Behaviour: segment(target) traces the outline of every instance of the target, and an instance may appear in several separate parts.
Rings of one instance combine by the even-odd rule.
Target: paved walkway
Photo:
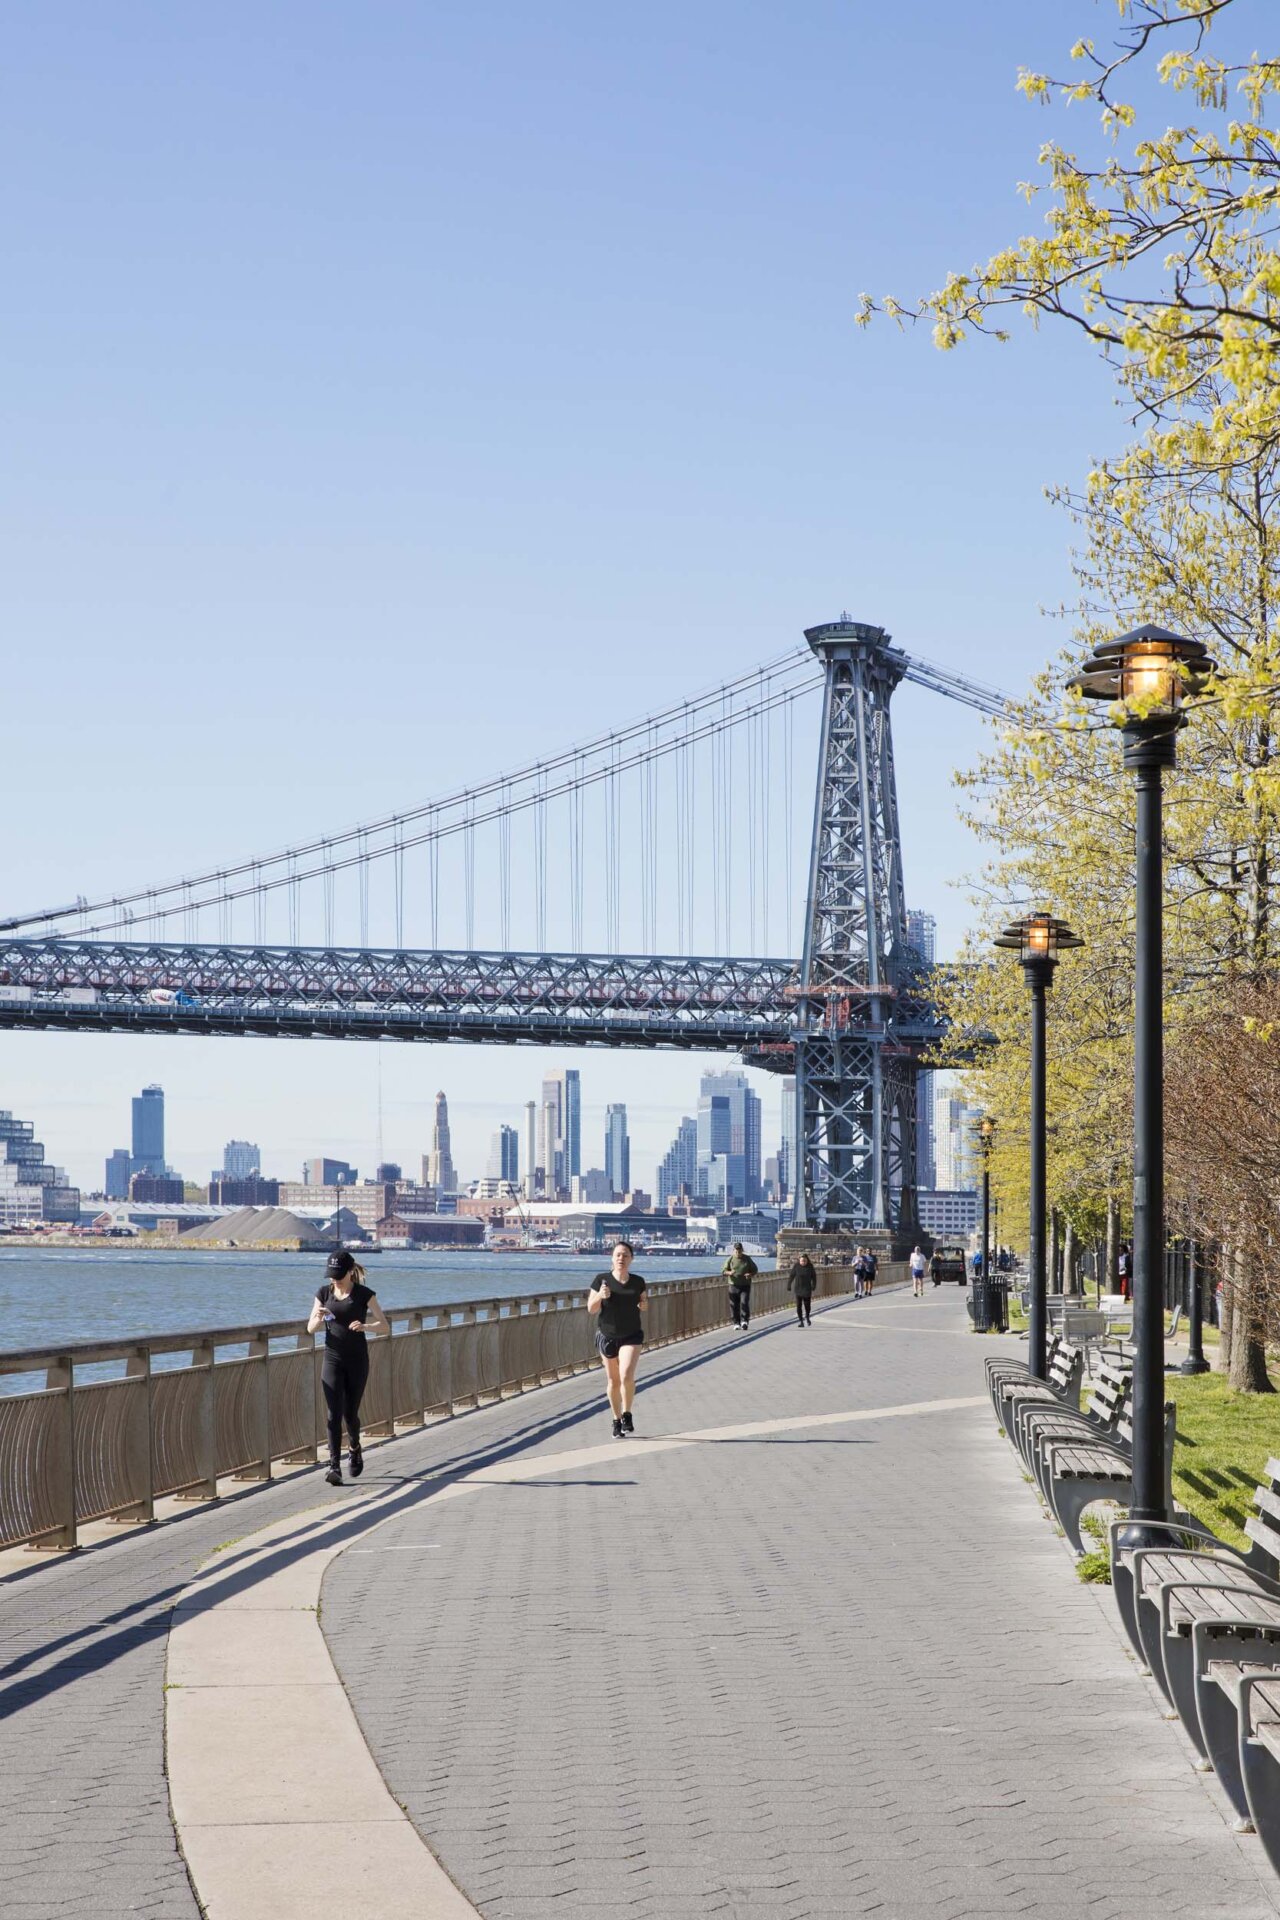
[[[799,1920],[876,1916],[1277,1916],[1280,1894],[1253,1840],[1231,1834],[1222,1800],[1134,1667],[1111,1620],[1111,1598],[1082,1588],[993,1424],[958,1290],[915,1301],[903,1293],[820,1310],[809,1333],[780,1318],[648,1356],[633,1442],[612,1442],[594,1378],[578,1379],[376,1450],[361,1485],[331,1496],[312,1473],[17,1580],[0,1592],[0,1800],[5,1916],[199,1912],[170,1821],[163,1741],[166,1698],[175,1804],[187,1854],[213,1920],[285,1920],[320,1907],[315,1887],[289,1887],[315,1861],[348,1920],[478,1913],[492,1920],[575,1914]],[[381,1855],[392,1892],[364,1877]]]

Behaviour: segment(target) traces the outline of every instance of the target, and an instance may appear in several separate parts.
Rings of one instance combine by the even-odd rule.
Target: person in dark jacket
[[[742,1242],[735,1242],[732,1251],[722,1270],[722,1276],[728,1281],[729,1303],[733,1324],[745,1332],[749,1326],[751,1298],[751,1284],[758,1271],[756,1263],[745,1253]]]
[[[789,1269],[787,1287],[794,1295],[798,1323],[802,1328],[811,1324],[811,1303],[816,1284],[816,1272],[808,1254],[801,1254]]]

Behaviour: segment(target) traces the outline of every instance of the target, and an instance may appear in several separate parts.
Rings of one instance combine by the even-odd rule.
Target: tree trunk
[[[1118,1288],[1119,1217],[1119,1206],[1115,1197],[1110,1197],[1107,1204],[1105,1254],[1102,1291],[1111,1294],[1116,1292]]]
[[[1229,1374],[1234,1344],[1236,1284],[1236,1256],[1231,1249],[1224,1247],[1221,1254],[1223,1289],[1221,1296],[1219,1358],[1221,1371]]]
[[[1073,1222],[1068,1218],[1065,1224],[1063,1251],[1063,1281],[1062,1290],[1064,1294],[1074,1294],[1077,1289],[1075,1269],[1076,1263],[1076,1237]]]
[[[1244,1253],[1237,1251],[1234,1274],[1237,1284],[1233,1312],[1233,1332],[1228,1369],[1229,1387],[1236,1392],[1260,1394],[1275,1392],[1267,1372],[1264,1309],[1260,1291],[1251,1276],[1247,1277]]]
[[[1049,1291],[1056,1294],[1061,1293],[1060,1238],[1060,1216],[1056,1208],[1051,1208],[1050,1215],[1048,1277]]]

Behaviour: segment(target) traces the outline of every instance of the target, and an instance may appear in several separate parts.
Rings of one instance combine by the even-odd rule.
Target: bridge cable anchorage
[[[176,894],[213,892],[201,904],[211,904],[234,882],[308,860],[318,863],[300,871],[300,878],[315,878],[328,865],[336,872],[359,861],[361,838],[368,844],[365,858],[393,857],[398,837],[403,848],[423,844],[435,833],[463,831],[461,820],[446,823],[470,803],[474,825],[497,815],[504,790],[522,791],[543,776],[570,773],[553,791],[564,792],[573,782],[575,768],[592,783],[607,776],[614,751],[623,748],[622,765],[629,767],[649,756],[652,733],[693,719],[696,728],[709,725],[727,695],[758,684],[763,674],[772,695],[780,698],[783,687],[815,691],[820,684],[805,649],[793,649],[762,668],[755,668],[734,680],[527,767],[385,817],[322,836],[279,851],[233,863],[130,893],[78,898],[72,905],[0,918],[0,932],[12,932],[29,925],[55,926],[79,915],[83,936],[119,927],[123,908],[163,901]],[[288,873],[262,881],[267,890],[287,883]],[[657,757],[674,751],[678,741],[665,736]],[[526,794],[510,810],[520,811],[534,803]],[[90,924],[91,916],[114,914],[112,921]],[[157,904],[159,918],[168,918],[172,909]]]

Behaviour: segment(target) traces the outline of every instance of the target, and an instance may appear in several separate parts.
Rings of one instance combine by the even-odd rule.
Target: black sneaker
[[[342,1484],[342,1474],[339,1462],[331,1462],[324,1477],[328,1484],[337,1486]]]
[[[351,1446],[349,1457],[349,1470],[352,1478],[358,1478],[362,1473],[364,1464],[362,1450],[358,1443]]]
[[[613,1437],[618,1438],[623,1437],[624,1433],[623,1423],[621,1418],[614,1418],[612,1425],[612,1429]]]
[[[624,1435],[633,1435],[635,1431],[633,1417],[630,1411],[622,1413],[621,1424]]]

